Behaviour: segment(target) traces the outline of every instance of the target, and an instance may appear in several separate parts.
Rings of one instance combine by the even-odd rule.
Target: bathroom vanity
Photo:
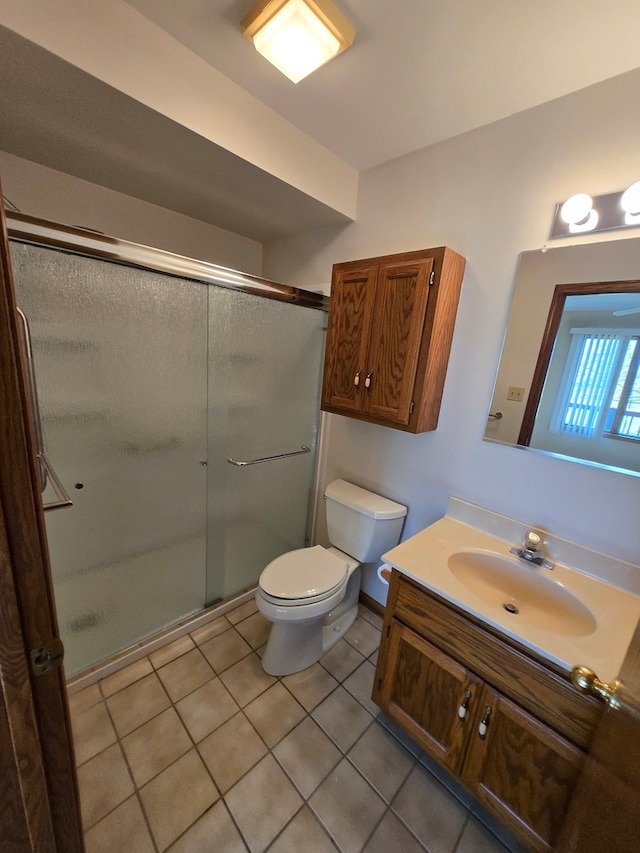
[[[460,553],[508,560],[508,544],[447,517],[384,555],[393,566],[372,699],[528,848],[535,851],[552,851],[605,704],[573,687],[569,674],[572,664],[586,664],[610,677],[626,651],[628,626],[637,622],[640,598],[621,590],[612,590],[620,611],[621,634],[613,639],[613,645],[593,655],[589,649],[608,642],[598,635],[611,633],[594,599],[589,597],[589,583],[597,584],[591,594],[602,597],[604,584],[587,578],[587,592],[580,595],[594,621],[590,623],[562,610],[562,620],[547,623],[543,612],[529,609],[517,584],[510,590],[502,578],[495,589],[500,605],[482,599],[483,587],[471,592],[450,569]],[[558,565],[560,595],[568,590],[567,573]],[[481,569],[488,590],[492,585],[491,569]],[[560,635],[550,653],[543,645],[553,646],[550,636]],[[526,621],[517,624],[519,603]],[[516,577],[519,559],[513,557]],[[527,596],[535,604],[535,590]],[[525,572],[539,568],[524,565]],[[504,609],[510,603],[517,612]]]

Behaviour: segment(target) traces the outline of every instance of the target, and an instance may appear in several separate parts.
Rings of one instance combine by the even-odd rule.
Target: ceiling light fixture
[[[640,227],[640,180],[623,191],[592,197],[584,193],[578,193],[572,196],[563,203],[557,204],[550,236],[552,239],[565,237],[586,232],[592,233],[629,227]]]
[[[355,30],[331,0],[260,0],[241,22],[242,31],[260,53],[295,84],[350,46],[355,38]]]

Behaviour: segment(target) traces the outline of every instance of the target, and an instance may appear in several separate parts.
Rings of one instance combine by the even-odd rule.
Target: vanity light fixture
[[[572,196],[563,203],[557,204],[551,231],[550,238],[560,238],[583,233],[592,233],[629,227],[640,226],[640,180],[623,191],[592,197],[585,193],[578,193]]]
[[[260,0],[241,22],[243,34],[263,56],[295,84],[350,46],[355,39],[355,30],[331,0]]]

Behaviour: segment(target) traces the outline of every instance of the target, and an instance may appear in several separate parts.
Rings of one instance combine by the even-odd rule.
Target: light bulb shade
[[[593,206],[593,200],[587,193],[579,193],[570,197],[562,206],[560,211],[560,215],[563,221],[570,225],[577,225],[587,221]]]
[[[622,209],[628,214],[635,215],[640,214],[640,181],[633,183],[623,194],[620,201]]]
[[[356,32],[330,0],[261,0],[241,22],[243,33],[263,56],[291,80],[296,83],[351,45]]]

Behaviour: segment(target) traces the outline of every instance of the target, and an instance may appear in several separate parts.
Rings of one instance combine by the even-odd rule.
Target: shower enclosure
[[[66,649],[65,668],[69,676],[256,584],[261,569],[277,555],[309,542],[319,415],[319,392],[327,299],[206,264],[13,214],[9,219],[12,262],[18,303],[29,323],[44,450],[73,505],[45,513],[60,631]],[[42,497],[46,505],[53,495],[51,477]]]

